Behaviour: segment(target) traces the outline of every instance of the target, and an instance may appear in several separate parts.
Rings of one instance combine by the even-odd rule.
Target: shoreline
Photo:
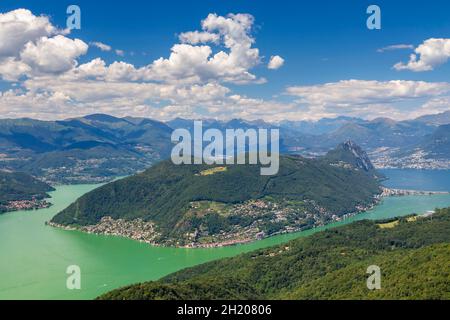
[[[50,201],[46,201],[51,197],[39,200],[35,199],[31,200],[16,200],[10,201],[4,205],[0,206],[6,210],[2,211],[0,209],[0,214],[15,213],[13,212],[24,211],[35,211],[49,208],[53,205]]]
[[[276,236],[295,233],[310,230],[347,219],[370,210],[379,204],[383,198],[392,197],[416,196],[439,195],[450,194],[450,192],[444,191],[430,191],[412,190],[394,189],[383,187],[380,194],[374,196],[374,202],[363,208],[356,208],[358,211],[345,214],[341,216],[334,216],[328,223],[324,224],[315,225],[308,228],[292,228],[288,230],[284,230],[268,235],[236,239],[232,239],[222,242],[200,243],[193,243],[186,245],[177,245],[167,244],[171,241],[166,242],[154,241],[159,234],[154,229],[154,224],[145,222],[139,219],[131,221],[127,221],[120,219],[115,220],[110,217],[103,217],[101,222],[96,225],[77,227],[62,225],[49,221],[44,224],[52,227],[69,231],[77,231],[93,235],[114,236],[144,243],[154,247],[160,247],[186,249],[204,249],[221,248],[242,245],[251,243],[270,238]],[[125,223],[129,225],[141,225],[142,229],[137,234],[129,231],[125,232],[119,232],[109,227],[113,224],[117,225],[121,223]]]
[[[381,195],[383,197],[398,196],[423,195],[423,196],[428,195],[439,195],[450,194],[450,192],[448,191],[429,191],[417,190],[399,189],[382,187],[382,191],[383,191]]]

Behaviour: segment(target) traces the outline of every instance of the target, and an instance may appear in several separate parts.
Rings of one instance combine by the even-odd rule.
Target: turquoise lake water
[[[318,231],[363,219],[381,219],[415,213],[424,213],[437,207],[450,207],[450,195],[414,196],[386,198],[374,209],[343,221],[319,228],[293,234],[277,236],[250,244],[224,248],[196,249],[158,248],[126,239],[115,237],[91,235],[75,231],[67,231],[53,228],[45,225],[54,215],[85,193],[97,187],[93,185],[77,185],[75,186],[61,186],[51,193],[53,207],[36,211],[23,211],[0,215],[0,299],[91,299],[103,293],[128,284],[156,279],[178,270],[216,259],[233,256],[245,252],[282,243],[300,237],[306,236]],[[391,187],[423,190],[450,191],[450,171],[438,171],[383,170],[385,174],[391,178],[385,184]],[[82,289],[73,291],[66,288],[66,268],[70,265],[78,265],[81,269],[81,283]]]

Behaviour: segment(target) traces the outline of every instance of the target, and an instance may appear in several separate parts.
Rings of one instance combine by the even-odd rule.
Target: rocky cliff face
[[[341,144],[327,154],[326,157],[327,160],[333,163],[342,162],[367,172],[371,172],[375,170],[375,169],[368,156],[366,152],[358,145],[352,141],[349,140]]]

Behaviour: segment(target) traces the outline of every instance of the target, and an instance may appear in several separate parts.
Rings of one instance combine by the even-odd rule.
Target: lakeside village
[[[92,234],[124,237],[149,244],[153,246],[162,246],[188,248],[212,248],[229,246],[248,243],[277,235],[298,232],[323,226],[327,224],[347,219],[358,214],[369,210],[376,206],[384,197],[418,195],[448,194],[448,192],[441,192],[406,190],[382,188],[380,194],[374,196],[373,202],[365,206],[357,206],[354,212],[338,216],[330,213],[312,201],[306,200],[300,206],[291,204],[277,203],[267,199],[251,200],[241,204],[227,205],[210,202],[193,202],[186,216],[205,215],[219,212],[220,215],[237,219],[246,219],[249,223],[231,225],[227,230],[212,234],[204,224],[192,230],[181,235],[176,239],[168,239],[159,233],[154,223],[138,219],[130,221],[119,219],[115,220],[110,217],[103,217],[99,224],[74,228],[48,222],[50,226],[71,230],[76,230]]]
[[[382,147],[368,152],[370,158],[374,166],[378,169],[407,169],[430,170],[450,170],[450,160],[445,157],[439,157],[430,153],[428,153],[420,149],[415,149],[413,153],[406,155],[399,155],[400,149],[398,148],[394,148]]]
[[[45,200],[36,198],[37,197],[33,197],[29,200],[22,200],[6,201],[6,202],[2,204],[0,202],[0,213],[5,212],[17,211],[28,210],[26,211],[32,210],[36,210],[40,209],[49,208],[51,205],[51,203]]]

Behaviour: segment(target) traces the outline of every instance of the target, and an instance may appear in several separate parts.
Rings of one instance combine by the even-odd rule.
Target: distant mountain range
[[[450,111],[447,111],[442,113],[433,115],[427,115],[417,118],[416,121],[422,122],[424,123],[438,125],[442,125],[449,124],[450,122]]]
[[[213,246],[247,242],[275,234],[306,229],[335,221],[344,215],[366,209],[376,203],[376,196],[381,193],[375,171],[366,154],[353,143],[347,142],[325,156],[315,159],[308,159],[298,156],[281,156],[279,173],[274,176],[260,176],[259,165],[174,165],[170,160],[161,162],[143,173],[108,184],[85,195],[52,219],[53,224],[101,234],[116,234],[151,243],[178,246]]]
[[[449,134],[447,127],[450,123],[450,111],[441,114],[431,115],[407,121],[396,121],[386,118],[380,118],[369,121],[357,118],[341,117],[330,119],[325,118],[316,122],[306,121],[283,121],[279,123],[269,123],[262,121],[248,121],[236,119],[229,121],[206,120],[202,123],[205,129],[216,128],[223,131],[228,128],[240,128],[244,129],[255,128],[280,129],[280,147],[282,153],[291,154],[300,154],[307,157],[314,157],[325,154],[339,144],[345,141],[352,141],[368,152],[370,158],[377,168],[391,167],[398,168],[450,169]],[[173,128],[187,128],[192,130],[193,120],[176,119],[166,123]]]
[[[448,157],[450,153],[450,125],[440,125],[434,133],[426,137],[420,142],[419,146],[424,150],[430,154],[430,156],[438,158],[442,157],[443,158]]]
[[[139,170],[143,170],[159,160],[167,158],[171,150],[170,137],[172,129],[163,123],[148,119],[128,118],[117,118],[106,115],[97,114],[75,119],[71,119],[63,121],[42,121],[30,119],[0,120],[0,168],[27,172],[53,183],[67,183],[100,182],[119,176],[132,174]]]
[[[165,123],[144,118],[118,118],[102,114],[96,114],[88,116],[60,121],[44,121],[29,119],[0,119],[0,169],[22,171],[44,179],[51,183],[79,183],[108,181],[115,177],[127,175],[144,170],[153,164],[169,157],[172,146],[170,139],[173,129],[184,128],[192,130],[193,121],[179,118]],[[440,168],[450,168],[449,137],[450,111],[441,114],[425,116],[412,120],[398,122],[387,118],[381,118],[370,121],[347,117],[340,117],[333,119],[322,119],[316,122],[304,121],[285,121],[274,123],[236,119],[229,121],[203,120],[204,129],[215,128],[223,131],[227,129],[272,128],[280,129],[282,153],[295,154],[311,157],[324,154],[342,142],[351,140],[366,150],[376,167],[401,167],[433,169]]]

